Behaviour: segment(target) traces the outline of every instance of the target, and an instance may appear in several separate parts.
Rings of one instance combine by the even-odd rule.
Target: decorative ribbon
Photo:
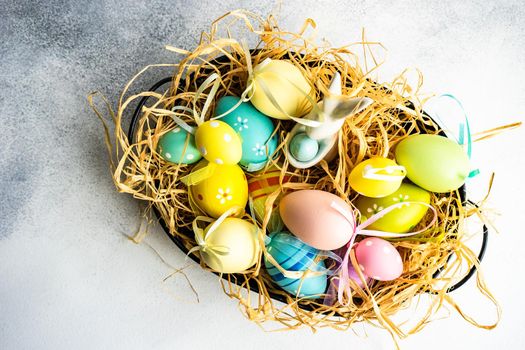
[[[180,181],[186,185],[186,186],[190,186],[195,185],[208,178],[212,176],[216,169],[218,165],[213,162],[208,162],[208,164],[200,169],[194,170],[191,173],[180,178]]]
[[[289,234],[287,235],[282,235],[279,237],[280,243],[290,246],[302,252],[316,252],[317,254],[312,258],[305,258],[309,260],[303,265],[308,265],[307,270],[297,271],[292,271],[284,269],[273,257],[270,253],[265,252],[265,258],[281,272],[286,278],[296,279],[300,279],[306,276],[310,277],[324,275],[331,275],[336,273],[328,268],[316,265],[317,259],[323,260],[324,259],[329,258],[342,264],[342,259],[336,254],[330,251],[321,250],[311,247],[299,239]],[[265,239],[265,245],[268,245],[272,241],[271,235]]]
[[[187,254],[187,258],[192,252],[199,251],[205,254],[210,258],[216,261],[222,271],[222,263],[220,257],[225,256],[229,254],[229,247],[220,245],[211,244],[208,239],[224,221],[227,218],[233,214],[238,215],[243,212],[242,207],[234,206],[229,209],[218,218],[214,219],[204,216],[198,216],[193,220],[192,226],[196,242],[198,245],[190,249]],[[198,226],[199,221],[210,223],[213,223],[204,235],[204,230]]]
[[[466,146],[466,152],[470,160],[472,153],[472,137],[468,117],[466,112],[460,100],[453,95],[448,93],[439,96],[438,98],[448,98],[455,102],[460,108],[464,118],[464,122],[459,122],[459,130],[457,138],[453,135],[459,145]],[[442,125],[446,125],[440,117],[438,112],[434,110],[433,118],[436,118]],[[473,177],[479,174],[479,169],[473,169],[468,175],[469,178]]]
[[[407,202],[397,203],[386,208],[373,215],[362,223],[357,225],[356,212],[350,212],[335,202],[331,202],[331,207],[338,212],[351,224],[353,232],[349,241],[346,245],[346,250],[340,266],[335,272],[339,272],[339,281],[337,291],[337,299],[341,305],[346,305],[350,302],[344,303],[343,296],[346,294],[349,298],[351,295],[351,289],[349,283],[350,278],[348,268],[350,251],[353,247],[355,239],[357,235],[371,236],[387,238],[407,237],[419,234],[427,230],[433,226],[437,219],[437,210],[432,206],[424,202],[408,201]],[[425,206],[431,209],[433,213],[433,218],[429,224],[418,231],[406,233],[396,233],[364,229],[395,209],[400,208],[408,204],[417,204]],[[324,303],[329,304],[333,299],[333,289],[327,293]]]
[[[333,271],[327,268],[322,268],[318,267],[315,271],[309,268],[314,265],[316,260],[308,258],[308,269],[303,271],[292,271],[284,269],[269,253],[265,251],[265,258],[283,274],[287,278],[299,279],[304,277],[307,272],[309,277],[321,275],[330,275],[334,273]],[[295,236],[292,239],[291,234],[288,236],[280,236],[281,243],[286,244],[301,251],[308,252],[316,251],[318,250],[308,245]],[[342,259],[336,254],[330,251],[319,251],[315,256],[322,259],[329,258],[338,262],[341,263]],[[248,205],[252,219],[256,222],[253,200],[254,199],[250,196],[248,200]],[[264,241],[266,247],[273,239],[270,237],[274,235],[266,236],[265,234]],[[277,234],[278,232],[273,233]]]
[[[399,166],[395,166],[377,167],[366,166],[363,170],[362,174],[363,178],[368,179],[386,181],[392,182],[395,181],[399,181],[404,179],[406,175],[406,170],[404,166]],[[395,176],[394,172],[400,172],[401,174]],[[379,174],[382,172],[386,172],[386,174]]]

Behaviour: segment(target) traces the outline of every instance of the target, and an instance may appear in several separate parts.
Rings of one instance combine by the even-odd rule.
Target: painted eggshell
[[[332,207],[337,206],[340,210],[344,211],[347,217],[353,217],[352,208],[342,199],[335,195],[328,192],[316,190],[302,190],[288,194],[281,199],[280,206],[280,212],[282,220],[288,229],[296,236],[304,242],[315,248],[323,250],[333,250],[341,247],[349,242],[353,229],[353,223],[349,222],[345,216]]]
[[[290,143],[290,152],[293,157],[299,161],[303,162],[307,162],[313,159],[317,154],[319,149],[319,145],[318,141],[310,138],[304,133],[297,133],[292,139]]]
[[[254,214],[258,222],[262,224],[265,214],[266,198],[280,187],[280,170],[275,168],[270,168],[264,173],[249,177],[248,182],[248,187],[249,195],[252,199],[253,203]],[[272,212],[267,227],[268,232],[276,232],[281,231],[284,225],[280,216],[278,206],[280,198],[278,197],[274,202]],[[289,176],[283,176],[283,183],[288,182],[290,178]]]
[[[430,193],[412,184],[403,183],[397,191],[390,195],[382,198],[372,198],[361,196],[355,201],[355,205],[362,215],[362,221],[393,204],[405,202],[420,202],[430,204]],[[406,204],[388,213],[384,216],[367,227],[369,229],[398,233],[403,233],[411,231],[423,218],[428,210],[428,207],[417,203],[406,203]]]
[[[273,154],[277,148],[278,138],[276,133],[272,138],[274,127],[272,120],[267,116],[258,111],[250,102],[243,102],[235,109],[220,119],[233,128],[239,134],[242,141],[242,156],[240,161],[240,165],[252,171],[262,169]],[[228,111],[239,101],[240,97],[230,96],[225,96],[219,99],[215,112],[216,116],[220,115]]]
[[[455,190],[462,186],[468,176],[470,167],[468,157],[460,145],[451,139],[437,135],[420,134],[409,136],[403,140],[396,146],[395,153],[396,159],[399,164],[405,166],[407,173],[407,177],[415,184],[431,192],[443,193]]]
[[[220,165],[225,164],[236,164],[241,160],[242,154],[242,149],[241,140],[233,128],[224,122],[217,120],[213,120],[205,122],[198,127],[195,136],[196,145],[203,157],[209,161]]]
[[[192,164],[203,158],[195,146],[195,140],[193,135],[188,133],[179,127],[175,127],[175,128],[162,135],[159,139],[157,149],[162,158],[167,161],[173,163]]]
[[[318,258],[318,250],[305,244],[295,237],[287,233],[282,232],[270,235],[271,240],[267,247],[268,252],[279,264],[284,269],[290,271],[324,271],[325,267],[324,261]],[[327,285],[327,278],[326,274],[313,275],[309,276],[310,272],[306,272],[302,278],[287,278],[271,263],[265,258],[265,266],[269,275],[276,284],[284,290],[292,295],[306,298],[314,298],[318,297],[325,292]]]
[[[349,178],[349,184],[355,191],[364,196],[377,198],[387,196],[398,189],[404,177],[404,173],[399,170],[393,170],[393,168],[398,166],[395,161],[387,158],[379,157],[374,157],[359,163],[351,172]]]
[[[258,228],[248,221],[237,218],[226,218],[206,239],[206,245],[210,247],[216,247],[227,248],[228,254],[215,254],[207,253],[207,250],[201,250],[201,254],[206,264],[215,271],[225,273],[237,273],[245,271],[255,264],[259,255],[260,250],[259,241],[257,236]],[[205,236],[212,224],[211,224],[204,230]]]
[[[217,166],[215,170],[211,176],[194,185],[190,186],[190,190],[193,198],[193,202],[203,211],[212,217],[218,217],[229,209],[234,206],[245,207],[248,199],[248,189],[246,176],[240,167],[235,164],[230,165],[225,165]],[[203,160],[194,168],[197,170],[207,165],[207,161]]]
[[[358,243],[355,249],[356,258],[362,270],[362,272],[376,280],[383,281],[389,281],[397,278],[403,273],[403,263],[400,255],[394,246],[385,240],[375,237],[368,237]]]
[[[290,119],[284,113],[277,109],[268,97],[265,89],[271,92],[277,103],[284,112],[293,117],[301,117],[307,114],[312,107],[305,95],[312,94],[313,91],[308,81],[304,76],[300,69],[289,61],[281,60],[269,60],[261,63],[254,68],[254,79],[255,87],[251,101],[256,108],[263,113],[271,117],[279,119]]]
[[[349,262],[348,270],[349,278],[355,282],[359,287],[363,289],[365,286],[365,285],[359,276],[358,272],[355,270],[351,262]],[[367,284],[370,284],[371,280],[367,275],[363,273],[364,275],[365,280]]]

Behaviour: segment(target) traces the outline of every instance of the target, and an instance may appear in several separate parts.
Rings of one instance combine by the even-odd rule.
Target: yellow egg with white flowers
[[[248,198],[248,186],[245,174],[238,164],[225,164],[223,165],[212,165],[210,168],[210,174],[199,182],[190,186],[193,203],[202,211],[212,217],[218,217],[232,207],[237,206],[243,208],[246,206]],[[203,168],[209,164],[207,160],[201,160],[193,170],[195,172]]]
[[[226,164],[237,164],[240,160],[242,156],[242,143],[240,138],[233,128],[224,122],[217,120],[209,120],[200,125],[195,132],[195,141],[197,148],[204,158],[211,162],[221,165]]]

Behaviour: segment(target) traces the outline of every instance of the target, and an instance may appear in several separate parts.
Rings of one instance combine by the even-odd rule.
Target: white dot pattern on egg
[[[166,152],[165,155],[165,156],[167,159],[171,159],[172,157],[170,153]]]
[[[179,133],[181,131],[180,127],[176,127],[176,128],[172,130],[172,133]]]
[[[215,164],[216,163],[220,165],[222,165],[224,163],[222,159],[218,158],[215,160]]]
[[[192,154],[187,154],[186,157],[186,159],[191,160],[195,159],[194,158],[194,155]]]
[[[242,156],[242,143],[241,139],[233,128],[224,122],[216,120],[213,120],[202,123],[197,129],[195,133],[195,142],[197,147],[203,156],[205,158],[209,161],[215,163],[218,158],[223,162],[218,164],[237,164],[240,160]]]
[[[395,247],[387,241],[377,237],[369,237],[359,242],[355,250],[357,260],[363,272],[365,270],[368,276],[374,276],[371,278],[381,281],[388,281],[393,280],[399,277],[403,270],[403,265],[401,257],[399,253]]]

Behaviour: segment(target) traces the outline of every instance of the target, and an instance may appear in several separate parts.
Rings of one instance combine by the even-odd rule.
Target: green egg
[[[192,164],[200,160],[202,156],[195,146],[195,140],[194,135],[190,134],[179,127],[177,127],[161,136],[158,143],[157,150],[161,157],[168,162],[178,164],[178,163],[187,164]]]
[[[380,198],[372,198],[361,196],[355,201],[355,205],[362,215],[362,221],[368,218],[393,204],[408,202],[422,202],[428,204],[430,203],[430,193],[412,184],[402,183],[398,190],[392,194],[388,196]],[[383,217],[371,224],[367,229],[398,233],[403,233],[411,231],[422,219],[429,208],[427,206],[415,203],[407,203],[400,207],[392,210]]]
[[[470,168],[468,157],[461,146],[451,139],[437,135],[419,134],[409,136],[400,142],[395,149],[395,155],[397,163],[405,167],[407,172],[407,177],[415,184],[431,192],[442,193],[453,191],[462,186],[468,176]]]

